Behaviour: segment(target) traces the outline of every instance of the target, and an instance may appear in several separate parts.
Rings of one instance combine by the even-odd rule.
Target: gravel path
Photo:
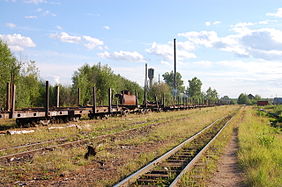
[[[230,143],[226,146],[224,154],[223,154],[219,160],[219,165],[217,170],[214,175],[210,180],[208,186],[209,187],[244,187],[243,180],[243,174],[240,168],[239,167],[237,155],[238,148],[238,129],[234,129],[232,137]]]

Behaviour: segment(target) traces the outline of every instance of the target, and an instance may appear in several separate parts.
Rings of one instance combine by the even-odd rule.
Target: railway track
[[[190,118],[189,116],[183,117],[183,115],[180,115],[175,118],[172,119],[167,117],[159,119],[148,121],[141,121],[133,123],[131,123],[131,125],[136,124],[141,125],[145,125],[134,128],[127,129],[112,133],[101,135],[94,137],[88,137],[81,139],[80,139],[73,141],[69,141],[66,139],[61,139],[63,138],[58,139],[41,142],[32,143],[32,144],[18,146],[10,148],[7,148],[0,150],[0,152],[5,150],[12,149],[31,148],[31,149],[11,154],[5,155],[0,157],[0,162],[4,163],[6,162],[19,161],[30,160],[36,152],[37,153],[49,151],[52,151],[60,147],[70,147],[87,144],[91,141],[100,140],[107,138],[113,137],[117,137],[120,135],[136,131],[141,130],[144,128],[149,128],[163,124],[189,119]],[[41,147],[37,148],[34,148],[34,146],[38,146],[46,144],[48,145],[46,146]],[[57,143],[59,144],[49,146],[53,143]]]
[[[30,143],[20,145],[7,147],[4,147],[0,149],[0,153],[9,150],[15,150],[32,147],[39,146],[45,144],[60,143],[64,143],[68,141],[69,141],[67,137],[61,137],[61,138],[45,140],[45,141],[30,142]],[[122,124],[124,125],[122,126],[127,125],[125,126],[130,128],[128,130],[135,126],[136,125],[143,125],[147,123],[152,123],[161,122],[165,119],[164,123],[167,120],[171,119],[171,117],[161,117],[161,118],[146,120],[138,121],[138,120],[134,122]],[[115,130],[119,130],[117,129],[121,127],[119,126],[114,127],[116,128],[109,127],[111,128],[101,129],[103,132],[104,133],[100,135],[105,135],[105,133]],[[182,118],[187,116],[187,114],[179,114],[181,115],[176,115],[172,118],[176,120]],[[83,135],[88,136],[91,133],[93,132],[90,132]],[[89,138],[91,137],[85,137],[85,139]],[[97,131],[98,133],[100,132],[98,131]],[[98,136],[100,136],[99,134]],[[73,137],[72,138],[73,140]]]
[[[207,150],[209,146],[216,138],[228,124],[229,122],[235,114],[235,113],[222,118],[215,121],[203,129],[174,148],[142,168],[124,179],[115,185],[113,187],[134,186],[175,186],[180,179],[183,174],[192,169],[195,164],[199,159],[203,153]]]

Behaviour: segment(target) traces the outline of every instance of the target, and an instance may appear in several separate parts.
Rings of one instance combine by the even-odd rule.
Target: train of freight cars
[[[96,89],[97,88],[93,87],[92,94],[92,106],[62,107],[59,106],[59,87],[57,87],[57,91],[56,98],[57,104],[54,108],[49,106],[49,84],[46,80],[45,102],[44,107],[38,108],[26,108],[19,110],[15,110],[16,90],[16,86],[9,83],[7,83],[6,105],[5,109],[0,110],[0,119],[16,119],[17,126],[21,127],[25,127],[34,126],[39,124],[44,125],[48,125],[49,123],[53,123],[73,121],[79,120],[83,116],[87,116],[91,119],[103,118],[115,115],[125,115],[129,113],[145,113],[149,111],[162,111],[181,110],[195,108],[205,107],[210,106],[205,102],[201,104],[188,104],[188,98],[185,99],[181,102],[178,100],[177,104],[171,105],[166,105],[164,94],[160,101],[155,97],[155,101],[151,102],[147,101],[147,93],[144,93],[144,100],[142,104],[138,103],[138,97],[137,92],[135,95],[126,90],[121,92],[120,94],[114,94],[118,101],[115,105],[112,102],[112,91],[109,87],[108,94],[108,106],[97,106],[96,101]],[[79,96],[78,97],[78,104],[79,102]],[[78,89],[78,95],[80,94]]]

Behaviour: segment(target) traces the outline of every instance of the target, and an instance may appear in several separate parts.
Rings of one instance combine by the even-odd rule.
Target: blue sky
[[[35,60],[40,70],[41,77],[55,83],[71,84],[71,77],[76,69],[86,63],[93,65],[98,62],[110,65],[114,72],[124,76],[143,85],[144,75],[144,64],[154,68],[157,76],[173,69],[173,38],[177,38],[177,71],[181,73],[186,86],[188,85],[188,80],[196,76],[202,80],[204,91],[210,86],[218,91],[220,96],[227,95],[231,97],[238,97],[240,93],[247,93],[258,94],[264,97],[282,96],[282,0],[276,0],[244,0],[204,0],[195,1],[187,0],[156,0],[152,1],[144,0],[140,1],[134,0],[92,0],[76,1],[66,0],[62,1],[54,0],[0,0],[0,38],[6,42],[17,57],[24,61]]]

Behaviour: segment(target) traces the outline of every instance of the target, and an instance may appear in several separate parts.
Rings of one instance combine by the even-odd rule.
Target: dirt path
[[[219,165],[217,170],[214,175],[210,180],[208,186],[209,187],[244,187],[243,180],[242,174],[243,176],[243,174],[239,167],[238,163],[238,159],[236,153],[239,147],[238,146],[238,129],[234,129],[230,143],[226,146],[224,154],[223,154],[219,160]]]

